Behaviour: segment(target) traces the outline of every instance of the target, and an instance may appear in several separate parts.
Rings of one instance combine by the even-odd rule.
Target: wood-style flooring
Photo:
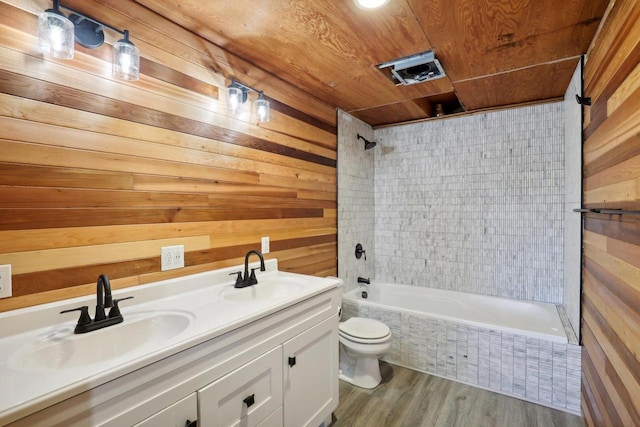
[[[334,421],[330,427],[467,427],[561,427],[582,427],[583,423],[580,417],[499,394],[386,363],[381,362],[383,382],[373,390],[362,389],[340,381],[340,403],[334,414]]]

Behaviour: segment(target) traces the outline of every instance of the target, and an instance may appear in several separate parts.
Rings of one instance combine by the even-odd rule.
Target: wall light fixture
[[[113,44],[113,74],[123,80],[139,80],[140,51],[129,39],[129,30],[120,30],[89,17],[81,13],[61,4],[59,0],[53,0],[53,9],[47,9],[38,16],[38,50],[44,54],[63,59],[72,59],[74,55],[74,40],[84,47],[91,48],[98,48],[104,43],[105,37],[103,29],[107,28],[124,36]],[[62,13],[61,8],[71,13],[68,18]]]
[[[233,114],[237,116],[241,114],[243,109],[243,104],[247,101],[249,92],[254,92],[258,94],[258,99],[254,102],[253,113],[256,119],[260,122],[268,122],[270,119],[270,110],[269,101],[264,96],[263,92],[241,83],[232,78],[232,82],[227,89],[227,107]]]

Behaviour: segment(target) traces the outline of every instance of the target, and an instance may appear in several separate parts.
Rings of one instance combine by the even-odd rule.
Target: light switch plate
[[[270,241],[268,236],[264,237],[262,237],[261,242],[261,250],[262,254],[266,254],[270,252]]]
[[[6,298],[12,296],[12,286],[11,265],[9,264],[0,266],[0,298]]]

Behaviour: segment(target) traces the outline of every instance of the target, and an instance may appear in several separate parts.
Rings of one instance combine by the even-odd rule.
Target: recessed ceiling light
[[[385,5],[390,1],[388,0],[355,0],[355,3],[358,7],[366,9],[373,9],[381,7]]]

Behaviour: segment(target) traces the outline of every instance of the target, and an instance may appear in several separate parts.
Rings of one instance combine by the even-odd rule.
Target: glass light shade
[[[227,88],[227,108],[232,114],[237,115],[241,113],[243,104],[243,99],[244,95],[242,89],[238,87],[231,86]]]
[[[125,39],[122,39],[114,43],[113,48],[113,74],[120,79],[134,81],[139,79],[140,57],[139,49],[125,37]]]
[[[74,56],[74,26],[72,22],[61,13],[53,9],[49,9],[39,14],[38,20],[38,50],[43,54],[62,59],[72,59]]]
[[[255,101],[254,106],[254,114],[259,122],[268,122],[270,118],[270,112],[269,101],[265,99],[261,94],[259,98]]]
[[[361,8],[368,9],[373,9],[381,7],[385,5],[390,1],[388,0],[355,0],[356,5]]]

